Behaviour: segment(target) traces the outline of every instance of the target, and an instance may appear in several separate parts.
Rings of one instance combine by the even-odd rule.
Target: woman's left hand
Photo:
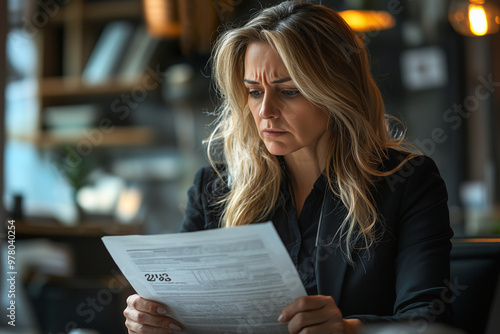
[[[288,329],[291,334],[305,333],[309,334],[316,333],[347,334],[356,333],[361,323],[358,319],[343,319],[342,313],[331,296],[325,296],[318,295],[314,296],[308,296],[299,298],[284,308],[280,315],[279,322],[288,322]]]

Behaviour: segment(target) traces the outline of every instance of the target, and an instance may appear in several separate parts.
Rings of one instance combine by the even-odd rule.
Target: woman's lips
[[[272,138],[278,137],[283,135],[287,133],[284,131],[269,129],[264,129],[263,132],[264,136]]]

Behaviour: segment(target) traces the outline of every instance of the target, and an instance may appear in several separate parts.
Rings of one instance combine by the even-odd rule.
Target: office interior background
[[[179,230],[188,189],[198,168],[207,164],[203,141],[209,134],[217,105],[217,96],[211,84],[210,53],[212,43],[224,27],[241,24],[260,8],[281,1],[233,0],[10,0],[2,2],[0,12],[0,123],[3,136],[0,148],[0,186],[2,193],[2,224],[15,220],[18,278],[18,305],[23,311],[18,313],[16,333],[69,333],[72,328],[90,328],[103,333],[126,333],[122,313],[125,298],[131,290],[109,257],[100,240],[105,235],[174,233]],[[372,10],[389,12],[390,18],[379,19],[370,29],[358,28],[370,54],[373,74],[383,94],[388,114],[398,117],[406,129],[406,136],[417,149],[435,160],[448,187],[451,224],[456,236],[493,236],[500,233],[500,34],[499,1],[481,1],[486,11],[483,18],[492,32],[464,21],[464,7],[469,1],[401,0],[314,0],[337,10]],[[2,277],[0,304],[5,310],[8,286]],[[397,132],[403,131],[402,125],[396,125]],[[8,265],[2,254],[2,267]]]

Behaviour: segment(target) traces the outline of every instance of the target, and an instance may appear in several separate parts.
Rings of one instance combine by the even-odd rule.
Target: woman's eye
[[[284,95],[288,96],[292,97],[290,96],[295,96],[299,94],[299,91],[297,90],[284,90],[283,93]]]
[[[249,94],[251,97],[256,98],[260,96],[261,94],[261,92],[259,91],[250,91]]]

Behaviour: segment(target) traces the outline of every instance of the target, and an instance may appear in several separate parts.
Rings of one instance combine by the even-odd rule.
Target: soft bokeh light
[[[124,223],[131,222],[136,216],[139,211],[142,201],[143,196],[141,191],[137,189],[133,188],[127,188],[122,191],[118,199],[116,211],[117,217],[120,221]]]
[[[472,33],[476,35],[481,36],[486,34],[488,30],[488,25],[485,11],[483,7],[478,5],[470,5],[469,8],[469,17],[470,25]]]
[[[353,30],[361,32],[385,30],[394,27],[396,22],[394,17],[390,13],[383,11],[355,10],[346,10],[339,13],[342,17],[349,25]]]
[[[143,0],[143,5],[145,20],[147,24],[148,31],[152,36],[159,37],[164,37],[168,38],[177,37],[181,34],[181,26],[178,18],[177,7],[174,1],[158,0]]]
[[[466,36],[481,36],[498,32],[500,29],[500,10],[496,4],[492,1],[476,0],[453,0],[450,5],[448,17],[453,28],[459,33]]]

